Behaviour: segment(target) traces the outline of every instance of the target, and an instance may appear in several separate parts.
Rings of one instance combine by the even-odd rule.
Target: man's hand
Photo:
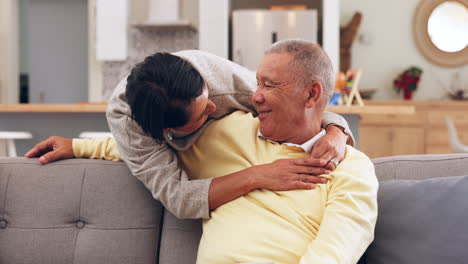
[[[251,167],[252,175],[255,188],[265,188],[274,191],[283,191],[299,189],[311,189],[315,187],[315,184],[326,183],[327,179],[316,176],[323,174],[329,174],[331,171],[324,167],[328,161],[323,159],[301,158],[299,159],[280,159],[268,164],[259,165]]]
[[[345,155],[346,143],[348,136],[340,129],[335,126],[331,125],[327,129],[326,135],[322,137],[319,141],[317,141],[312,150],[310,157],[313,159],[323,159],[327,161],[326,168],[333,171],[336,167],[332,160],[336,161],[338,163],[344,159]]]
[[[73,158],[75,157],[73,151],[72,143],[72,139],[59,137],[57,136],[53,136],[43,141],[34,146],[34,147],[25,154],[25,157],[30,158],[36,157],[40,156],[39,161],[42,164],[46,164],[57,160],[64,159]]]

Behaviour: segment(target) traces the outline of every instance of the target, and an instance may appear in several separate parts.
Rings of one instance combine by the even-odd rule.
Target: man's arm
[[[310,243],[305,255],[301,259],[300,264],[311,263],[357,263],[361,256],[372,241],[374,236],[374,231],[377,215],[377,195],[378,183],[375,174],[373,164],[365,155],[354,149],[347,147],[348,154],[346,158],[331,175],[332,179],[329,189],[329,194],[323,218],[316,239]]]

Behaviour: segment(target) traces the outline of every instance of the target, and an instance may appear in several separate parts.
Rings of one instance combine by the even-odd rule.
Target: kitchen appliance
[[[255,70],[259,64],[266,50],[275,42],[279,40],[294,38],[298,38],[310,41],[316,43],[318,31],[318,19],[317,10],[310,9],[308,10],[277,10],[255,9],[244,9],[233,11],[232,44],[232,51],[233,61],[250,69]]]

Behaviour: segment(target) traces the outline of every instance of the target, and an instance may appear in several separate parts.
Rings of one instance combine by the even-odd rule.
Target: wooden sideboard
[[[424,154],[441,154],[452,153],[449,146],[449,139],[448,132],[444,117],[449,116],[453,119],[461,142],[468,145],[468,132],[463,132],[468,130],[468,101],[453,101],[449,100],[441,101],[377,101],[371,100],[364,103],[367,105],[402,105],[415,107],[415,114],[411,115],[389,114],[361,114],[361,120],[359,129],[360,137],[360,149],[372,158],[395,155]]]

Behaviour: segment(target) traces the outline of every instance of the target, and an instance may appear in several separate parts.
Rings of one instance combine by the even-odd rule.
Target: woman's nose
[[[208,102],[207,109],[208,107],[207,111],[207,115],[208,115],[216,111],[217,107],[215,103],[213,101],[209,100]]]

